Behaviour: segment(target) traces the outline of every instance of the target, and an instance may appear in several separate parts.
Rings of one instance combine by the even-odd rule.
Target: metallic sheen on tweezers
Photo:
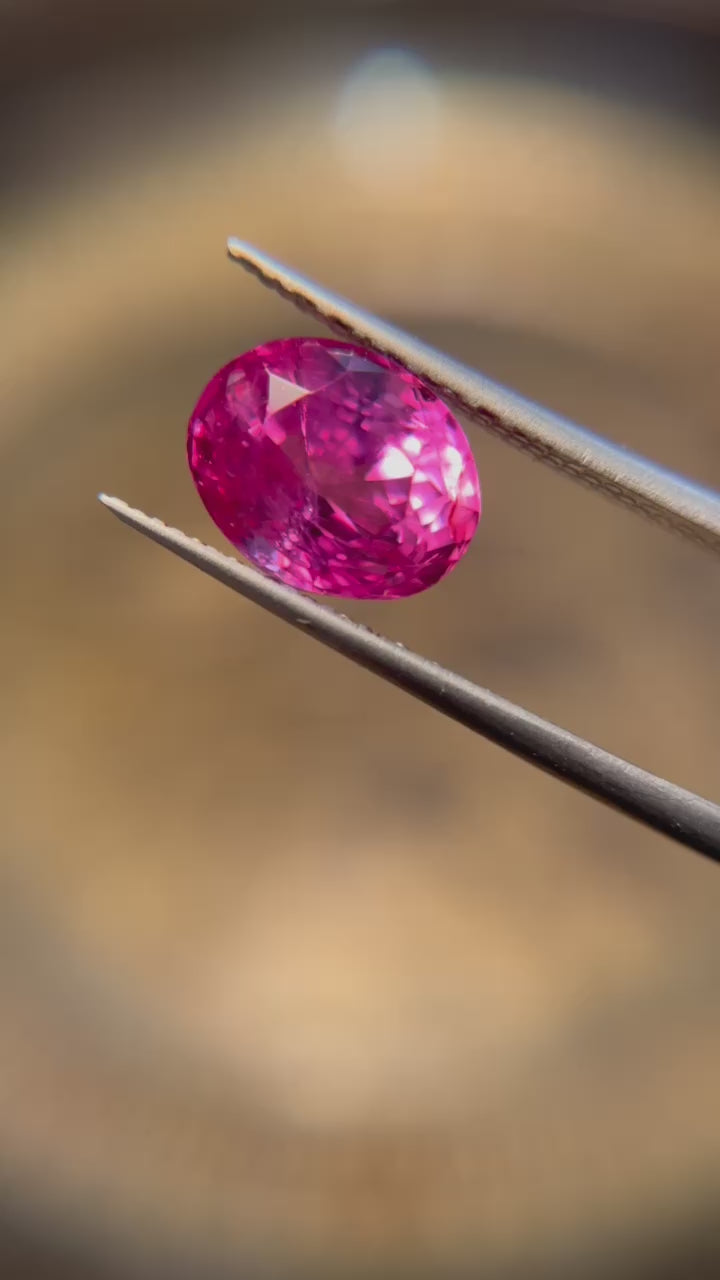
[[[686,846],[720,862],[720,807],[641,769],[528,712],[455,673],[375,633],[297,591],[267,577],[114,498],[100,495],[102,502],[125,523],[276,616],[523,759]]]
[[[400,361],[455,407],[482,426],[530,454],[574,478],[715,551],[720,551],[720,494],[696,484],[529,401],[381,319],[325,289],[234,236],[228,240],[228,255],[267,285],[345,337]]]

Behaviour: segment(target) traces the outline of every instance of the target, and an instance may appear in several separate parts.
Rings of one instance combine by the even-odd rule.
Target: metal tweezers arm
[[[473,421],[529,454],[676,531],[720,552],[720,495],[690,481],[583,428],[522,397],[348,301],[332,293],[236,238],[229,238],[228,255],[271,288],[342,335],[400,361]]]

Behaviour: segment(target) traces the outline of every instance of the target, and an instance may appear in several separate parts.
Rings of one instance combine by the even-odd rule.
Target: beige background
[[[653,77],[700,84],[704,69],[667,37],[667,66],[656,74],[649,42],[646,101],[601,95],[571,77],[500,73],[498,22],[466,14],[448,18],[433,61],[433,14],[416,28],[430,59],[434,141],[393,166],[393,134],[357,154],[337,125],[341,88],[364,50],[395,35],[370,20],[247,32],[83,66],[14,102],[27,151],[11,170],[2,211],[2,533],[6,550],[2,636],[2,896],[0,1159],[8,1214],[132,1249],[283,1261],[286,1269],[392,1266],[441,1274],[469,1259],[475,1274],[558,1274],[565,1264],[628,1275],[714,1220],[720,1188],[719,879],[715,868],[561,787],[319,649],[119,527],[93,501],[101,487],[218,544],[184,465],[184,423],[203,382],[229,357],[263,340],[312,326],[224,261],[224,237],[236,232],[548,404],[709,484],[720,485],[717,336],[720,319],[720,179],[716,141],[707,124],[657,104]],[[473,551],[447,583],[409,603],[352,608],[353,614],[560,723],[690,788],[718,799],[718,570],[712,559],[473,431],[486,509]],[[533,50],[535,17],[514,38]]]

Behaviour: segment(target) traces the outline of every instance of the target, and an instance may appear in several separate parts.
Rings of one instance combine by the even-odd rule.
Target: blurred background
[[[0,681],[0,1264],[7,1279],[195,1276],[632,1277],[720,1275],[720,945],[718,869],[576,795],[325,652],[119,526],[94,501],[101,488],[222,546],[193,490],[184,455],[187,416],[205,382],[226,360],[263,340],[318,330],[224,259],[225,236],[234,232],[531,396],[710,485],[720,485],[720,294],[719,9],[712,0],[615,0],[611,3],[249,3],[214,0],[5,0],[0,6],[0,346],[3,586]],[[486,508],[473,550],[447,582],[411,601],[353,608],[354,615],[609,749],[718,799],[720,582],[712,558],[472,430]]]

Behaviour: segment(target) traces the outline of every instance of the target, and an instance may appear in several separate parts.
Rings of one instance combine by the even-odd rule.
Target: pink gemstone
[[[230,542],[266,573],[309,593],[368,599],[405,597],[428,588],[450,571],[466,551],[480,518],[480,490],[476,468],[465,433],[441,401],[411,373],[387,358],[341,342],[308,338],[273,341],[231,361],[209,382],[193,412],[188,428],[188,458],[195,484],[209,514]]]

